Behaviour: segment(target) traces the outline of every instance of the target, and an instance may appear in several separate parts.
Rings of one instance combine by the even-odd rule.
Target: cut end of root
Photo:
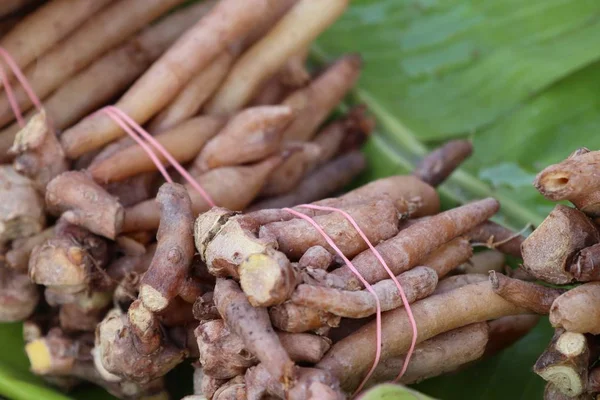
[[[580,333],[566,332],[561,335],[557,341],[556,346],[559,351],[565,355],[571,357],[577,356],[583,353],[587,348],[587,344],[585,336]]]
[[[27,343],[25,347],[25,351],[29,359],[31,367],[31,371],[36,374],[43,375],[51,372],[52,368],[52,356],[50,350],[47,345],[45,340],[41,339],[37,339]]]
[[[578,396],[583,392],[584,388],[581,378],[572,367],[566,366],[551,366],[538,373],[540,376],[547,381],[552,382],[561,392],[570,397],[574,397]]]
[[[168,305],[168,300],[162,294],[152,287],[148,285],[142,285],[140,289],[139,297],[142,301],[143,305],[149,310],[153,312],[159,312],[165,309]]]
[[[254,306],[265,306],[271,299],[270,288],[275,287],[278,276],[278,268],[272,268],[271,263],[275,261],[265,254],[253,254],[248,257],[248,259],[241,264],[239,269],[240,273],[240,282],[242,289],[248,296],[249,302]]]

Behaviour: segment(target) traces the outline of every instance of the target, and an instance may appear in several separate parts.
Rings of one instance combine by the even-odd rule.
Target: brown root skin
[[[600,241],[600,235],[596,227],[586,215],[575,209],[562,205],[557,205],[543,222],[522,244],[523,267],[538,279],[555,284],[565,284],[573,281],[573,277],[567,270],[575,256],[577,252]]]
[[[471,258],[473,253],[472,248],[468,240],[463,237],[458,237],[444,244],[437,249],[433,251],[422,260],[421,264],[434,270],[437,274],[438,278],[443,278],[455,269]]]
[[[11,240],[31,236],[37,234],[42,231],[45,225],[45,219],[43,199],[38,193],[34,182],[28,178],[16,172],[14,168],[8,165],[0,166],[0,202],[4,205],[0,211],[0,243],[4,243]]]
[[[73,294],[65,292],[63,287],[46,287],[44,291],[44,296],[47,303],[53,307],[61,306],[67,304],[74,304],[84,312],[87,313],[93,313],[100,310],[105,310],[112,302],[112,297],[113,293],[111,291],[105,292],[93,291],[89,293],[85,291]]]
[[[298,262],[298,266],[302,269],[310,267],[312,268],[326,270],[330,267],[333,262],[334,258],[332,254],[326,249],[321,246],[317,245],[311,247],[306,250]]]
[[[466,234],[472,242],[483,243],[494,249],[511,256],[521,259],[522,258],[521,249],[521,245],[526,238],[522,235],[518,234],[507,228],[492,221],[485,221]]]
[[[0,322],[14,322],[23,320],[27,318],[32,314],[38,303],[40,297],[38,287],[31,282],[27,276],[3,267],[0,270]]]
[[[479,322],[459,328],[440,334],[417,345],[406,370],[399,382],[405,384],[417,383],[430,378],[454,371],[465,365],[482,357],[488,341],[489,331],[486,322]],[[396,378],[401,370],[405,361],[405,355],[382,360],[367,383],[367,387],[382,382],[390,381]]]
[[[300,279],[295,269],[286,256],[282,253],[273,249],[267,248],[265,253],[251,254],[245,261],[241,263],[238,269],[241,287],[248,298],[248,301],[255,307],[266,307],[280,304],[289,299]]]
[[[25,350],[30,362],[32,372],[39,375],[58,375],[60,376],[73,374],[77,362],[86,358],[89,354],[94,343],[86,336],[82,337],[78,340],[74,340],[67,336],[59,329],[54,328],[46,336],[32,341],[26,344]]]
[[[61,220],[57,224],[55,228],[55,236],[34,248],[29,258],[29,276],[33,282],[51,287],[64,293],[78,293],[91,288],[101,290],[110,288],[112,284],[103,270],[110,256],[107,242],[102,238],[96,236],[84,229]]]
[[[252,307],[237,284],[233,281],[219,278],[216,283],[214,295],[214,300],[219,312],[231,330],[241,337],[245,347],[265,365],[274,378],[286,384],[293,378],[293,368],[294,364],[283,347],[274,331],[266,309]]]
[[[202,322],[213,320],[221,318],[219,313],[214,303],[214,292],[209,292],[197,298],[193,306],[193,314],[195,319]]]
[[[213,398],[214,394],[218,389],[221,386],[226,383],[226,380],[217,379],[205,374],[204,373],[201,382],[200,390],[196,390],[196,384],[194,387],[194,391],[196,394],[200,394],[209,399]],[[202,369],[196,368],[196,371]]]
[[[319,145],[311,142],[304,143],[298,142],[290,142],[283,146],[284,151],[289,152],[289,156],[285,159],[277,169],[272,172],[262,188],[260,194],[264,197],[268,197],[282,195],[291,192],[305,176],[318,165],[321,158],[321,149]]]
[[[103,309],[88,311],[84,310],[76,304],[65,304],[60,307],[59,318],[60,327],[66,332],[94,332],[97,326],[102,320],[105,312],[108,308],[108,305]]]
[[[539,375],[547,381],[552,382],[558,390],[570,397],[580,396],[586,389],[588,378],[588,369],[591,362],[593,362],[589,340],[585,335],[579,333],[567,332],[562,329],[557,329],[550,343],[544,352],[538,359],[533,369],[535,373]]]
[[[561,392],[552,382],[548,382],[545,387],[544,394],[544,400],[593,400],[596,398],[593,394],[587,393],[582,393],[581,395],[572,397],[573,396],[568,396]]]
[[[52,128],[51,123],[48,119],[44,110],[43,110],[31,118],[25,127],[17,133],[13,146],[8,150],[11,154],[16,155],[13,165],[16,170],[34,181],[38,190],[44,194],[47,184],[54,178],[67,170],[69,166],[64,153],[56,136],[55,130]]]
[[[395,236],[377,245],[376,247],[392,272],[398,275],[416,265],[423,259],[425,255],[447,242],[467,232],[480,223],[488,219],[498,211],[499,205],[497,200],[489,198],[464,205],[441,213],[421,221],[401,231]],[[355,267],[364,277],[367,282],[374,283],[387,278],[387,272],[379,263],[375,256],[369,249],[354,257],[352,261]],[[348,281],[347,287],[352,290],[363,286],[348,267],[341,267],[331,273]]]
[[[362,63],[360,55],[353,54],[343,57],[327,68],[322,74],[317,77],[306,87],[298,90],[287,97],[283,102],[294,110],[297,116],[294,121],[286,130],[284,134],[284,141],[306,141],[311,139],[315,134],[318,128],[331,112],[341,101],[346,94],[354,85],[360,74]]]
[[[331,161],[317,168],[298,183],[295,189],[283,195],[264,199],[257,202],[248,208],[249,211],[277,208],[291,207],[299,204],[310,203],[337,193],[352,181],[366,166],[366,162],[363,154],[357,150],[340,156]]]
[[[486,250],[476,253],[465,263],[456,268],[456,273],[465,274],[485,274],[491,271],[501,272],[504,271],[506,260],[504,254],[496,250]]]
[[[272,156],[258,163],[246,166],[223,167],[211,170],[198,177],[197,181],[200,185],[211,197],[214,203],[232,210],[243,210],[255,199],[269,175],[282,161],[281,156]],[[160,218],[160,210],[154,199],[152,199],[127,208],[122,232],[134,232],[142,230],[153,230],[158,227]],[[211,207],[201,195],[188,185],[185,185],[192,201],[192,209],[195,215],[208,211]]]
[[[167,183],[160,188],[157,199],[161,209],[161,221],[157,235],[157,248],[148,270],[142,278],[139,296],[145,307],[154,312],[162,311],[167,307],[172,299],[178,295],[181,285],[188,275],[195,250],[193,238],[193,217],[190,200],[186,190],[181,184]]]
[[[576,207],[587,215],[593,218],[600,216],[600,200],[597,189],[598,183],[597,169],[600,152],[596,151],[590,152],[576,152],[564,161],[550,166],[541,171],[537,176],[534,185],[542,195],[553,201],[568,200],[573,203]]]
[[[550,321],[552,325],[557,328],[563,328],[571,332],[582,333],[590,333],[596,335],[600,334],[600,311],[596,305],[600,300],[600,283],[591,282],[576,287],[559,296],[553,303],[550,310]]]
[[[489,279],[488,275],[484,274],[465,274],[463,275],[456,275],[448,277],[444,279],[440,280],[433,294],[442,294],[467,285],[488,281]]]
[[[324,238],[309,222],[302,219],[298,218],[287,221],[275,222],[261,226],[259,237],[276,237],[278,244],[278,249],[292,259],[298,260],[310,247],[318,245],[333,253],[334,251]],[[348,207],[344,209],[355,221],[364,233],[371,243],[377,243],[390,238],[398,232],[398,215],[392,201],[387,197],[380,200],[372,201],[364,204]],[[367,244],[350,222],[341,213],[331,212],[332,213],[314,217],[314,220],[332,239],[345,256],[350,258],[367,249]]]
[[[428,297],[412,305],[412,312],[419,325],[417,343],[421,342],[444,332],[473,323],[485,321],[507,315],[526,314],[526,310],[515,306],[494,293],[488,281],[463,287],[443,294]],[[349,391],[357,387],[375,358],[375,349],[372,345],[375,334],[375,322],[373,321],[334,345],[321,361],[317,364],[317,368],[323,369],[340,379],[343,389]],[[412,338],[412,329],[405,309],[400,308],[385,313],[382,320],[382,332],[385,339],[382,345],[382,359],[404,354],[409,348]]]
[[[110,373],[140,383],[146,383],[164,375],[182,361],[185,356],[185,352],[178,349],[162,338],[159,343],[153,342],[160,331],[156,330],[155,320],[151,318],[146,324],[144,320],[138,322],[134,329],[129,321],[127,315],[123,315],[117,310],[112,310],[107,315],[96,330],[96,347],[99,354],[99,361],[104,369]],[[158,350],[148,354],[143,351],[151,349]]]
[[[180,163],[186,163],[194,159],[203,147],[218,131],[226,123],[223,118],[211,116],[200,116],[188,120],[156,136],[156,141],[160,143],[172,157]],[[158,171],[156,165],[141,146],[129,146],[117,152],[111,156],[101,161],[95,162],[90,166],[89,171],[94,179],[99,182],[105,183],[119,181],[129,178],[141,173]],[[157,152],[157,157],[164,165],[166,158]]]
[[[600,244],[596,244],[583,249],[582,249],[568,268],[568,272],[572,274],[576,281],[581,282],[596,281],[600,281]]]
[[[63,173],[52,180],[46,188],[46,203],[48,211],[56,215],[62,214],[62,218],[72,224],[84,227],[92,232],[114,240],[121,230],[123,224],[124,210],[120,203],[100,186],[94,182],[87,173],[80,171],[69,171]]]
[[[600,392],[600,369],[599,367],[595,367],[591,369],[590,370],[588,374],[587,390],[592,393]]]
[[[244,164],[261,160],[277,152],[280,146],[283,130],[293,119],[293,114],[291,108],[284,106],[263,106],[248,108],[235,115],[219,133],[216,137],[209,141],[194,161],[193,168],[196,174],[207,170],[225,166]]]
[[[106,269],[108,274],[112,280],[119,282],[129,274],[133,273],[137,275],[141,275],[146,272],[150,265],[156,251],[157,245],[155,244],[146,247],[145,253],[140,255],[125,255],[111,262]]]
[[[513,315],[499,318],[488,322],[489,328],[489,339],[485,349],[484,357],[488,357],[498,353],[502,350],[512,345],[530,332],[539,322],[541,316],[535,315]]]
[[[287,302],[269,309],[269,313],[272,324],[277,328],[285,332],[298,333],[313,331],[317,331],[327,327],[338,327],[341,317],[335,315],[322,310],[306,307],[291,302]]]
[[[473,150],[472,142],[465,140],[454,140],[445,143],[444,145],[436,149],[426,156],[417,166],[413,172],[413,175],[433,186],[437,186],[446,180],[461,163],[470,156]]]
[[[219,277],[230,277],[239,278],[238,266],[253,254],[266,254],[267,250],[276,248],[277,242],[270,238],[258,238],[247,226],[246,222],[252,220],[246,216],[239,216],[224,208],[215,207],[197,218],[194,227],[194,235],[196,247],[202,259],[206,264],[210,273]]]
[[[17,271],[26,273],[28,270],[29,258],[31,253],[35,247],[42,244],[54,235],[54,227],[51,227],[33,236],[13,240],[11,244],[11,249],[6,253],[5,258],[8,267]]]
[[[376,300],[368,290],[356,291],[346,291],[330,288],[305,285],[298,286],[291,299],[292,302],[310,308],[326,311],[339,316],[349,318],[365,318],[376,313]],[[434,270],[426,267],[418,267],[397,276],[399,282],[407,298],[408,302],[412,303],[429,295],[433,292],[437,284],[438,278]],[[388,311],[402,306],[403,303],[396,286],[392,279],[385,279],[373,285],[373,289],[379,299],[382,311]]]
[[[213,396],[213,400],[244,400],[246,397],[246,388],[243,376],[237,376],[225,383],[216,390]]]
[[[494,271],[489,272],[490,279],[494,292],[514,304],[526,308],[536,313],[544,315],[548,314],[553,303],[561,294],[565,293],[565,290],[551,288],[534,283],[522,281],[515,279]]]

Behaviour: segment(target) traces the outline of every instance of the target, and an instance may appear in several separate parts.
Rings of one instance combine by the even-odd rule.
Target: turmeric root
[[[358,291],[344,291],[331,288],[320,287],[303,284],[298,286],[290,301],[299,305],[329,312],[342,317],[351,318],[365,318],[376,313],[376,301],[372,294],[366,290]],[[433,292],[437,284],[437,275],[434,270],[426,267],[418,267],[397,276],[399,282],[409,302],[412,303],[429,295]],[[373,289],[380,301],[381,311],[386,311],[403,306],[396,284],[390,279],[385,279],[373,285]]]
[[[5,165],[0,167],[0,203],[2,206],[0,209],[0,243],[4,243],[11,240],[31,236],[41,232],[45,224],[45,217],[43,204],[43,200],[36,190],[34,182],[22,175],[16,172],[14,168],[10,166]]]
[[[467,232],[475,226],[491,217],[499,209],[499,204],[495,199],[489,198],[461,206],[438,214],[400,231],[397,235],[377,245],[377,249],[394,274],[399,274],[417,264],[426,254],[452,239]],[[367,282],[372,283],[387,278],[387,273],[369,249],[354,257],[352,261],[356,269],[363,275]],[[331,273],[346,280],[348,289],[363,287],[348,267],[341,267]]]
[[[54,235],[54,227],[50,227],[39,233],[33,236],[13,240],[11,244],[11,249],[6,253],[5,257],[8,267],[20,272],[27,272],[30,254],[35,247],[43,243]]]
[[[424,266],[431,268],[437,273],[438,278],[443,278],[450,272],[468,260],[473,255],[471,244],[463,237],[458,237],[446,243],[426,256],[420,263]]]
[[[406,384],[417,383],[429,378],[451,372],[466,364],[482,357],[488,341],[489,329],[485,322],[479,322],[443,333],[425,341],[416,346],[407,369],[399,382]],[[380,363],[366,385],[367,387],[376,383],[389,381],[395,379],[401,370],[405,360],[405,355],[384,360]]]
[[[222,118],[208,116],[201,116],[186,121],[167,131],[156,136],[156,140],[171,154],[174,159],[181,163],[186,163],[196,157],[207,141],[213,137],[224,123]],[[88,169],[95,180],[104,183],[122,180],[144,172],[156,171],[157,167],[141,146],[130,146],[101,161],[92,163]],[[167,160],[159,153],[157,158],[163,163]]]
[[[270,29],[266,35],[246,51],[235,64],[224,82],[207,107],[207,112],[213,114],[230,114],[240,109],[252,99],[262,84],[285,64],[287,60],[309,45],[319,34],[335,21],[348,5],[348,0],[336,0],[325,3],[313,0],[300,0]]]
[[[492,221],[486,221],[476,227],[467,234],[471,241],[486,244],[490,247],[517,258],[522,258],[521,249],[521,245],[525,239],[524,236],[516,234],[509,229]]]
[[[284,133],[284,141],[306,141],[312,138],[321,124],[339,103],[356,82],[360,73],[362,61],[359,55],[353,54],[341,58],[333,64],[305,88],[300,89],[293,93],[284,100],[283,104],[291,107],[296,114],[296,118]]]
[[[87,312],[76,304],[71,303],[60,306],[59,317],[59,323],[64,332],[94,332],[98,324],[101,322],[107,307],[104,309],[92,310],[91,312]]]
[[[306,221],[302,219],[293,219],[288,221],[274,222],[261,226],[259,237],[272,237],[276,238],[279,250],[292,259],[298,259],[311,247],[317,245],[324,247],[331,252],[334,252],[321,235]],[[381,200],[373,201],[367,203],[345,208],[346,212],[351,215],[367,237],[374,244],[394,236],[398,231],[397,212],[391,200],[383,197]],[[352,257],[368,248],[367,244],[344,216],[338,213],[332,213],[314,217],[315,221],[334,241],[340,250],[348,257]]]
[[[146,383],[164,375],[184,359],[185,351],[179,350],[164,339],[157,320],[153,314],[144,308],[141,302],[137,299],[130,307],[128,315],[124,315],[118,310],[111,310],[97,328],[95,346],[98,352],[100,365],[110,373],[140,383]]]
[[[333,256],[328,250],[321,246],[317,245],[311,247],[306,250],[300,259],[298,263],[299,268],[307,268],[309,267],[318,269],[327,270],[333,261]]]
[[[561,205],[557,205],[544,221],[522,244],[523,267],[537,278],[553,284],[564,284],[572,281],[573,277],[566,269],[577,252],[600,241],[600,235],[597,229],[585,214],[575,209]]]
[[[430,153],[419,163],[413,172],[413,174],[425,182],[433,186],[437,186],[443,182],[463,161],[471,155],[473,147],[470,141],[466,140],[454,140],[445,143],[444,145]]]
[[[247,166],[224,167],[209,171],[199,177],[197,181],[211,197],[215,203],[232,210],[242,210],[256,197],[268,176],[281,163],[281,157],[273,156],[261,162]],[[158,227],[160,216],[160,212],[154,200],[148,200],[127,209],[123,226],[123,232],[133,232],[141,230],[152,230]],[[209,210],[210,206],[203,197],[186,184],[192,203],[192,209],[195,215]]]
[[[29,280],[27,276],[6,268],[0,268],[0,322],[14,322],[24,320],[32,314],[39,301],[39,295],[38,288]]]
[[[196,174],[207,170],[225,166],[243,164],[258,161],[273,154],[279,149],[283,130],[293,118],[291,108],[283,106],[263,106],[248,108],[235,115],[221,131],[218,135],[208,142],[194,161],[193,168]]]
[[[581,250],[568,268],[568,272],[573,275],[574,279],[579,282],[595,281],[600,280],[600,244],[596,244]]]
[[[440,280],[433,294],[440,294],[448,292],[464,286],[481,282],[488,281],[489,279],[488,275],[484,274],[466,274],[462,275],[456,275],[448,277],[444,279]]]
[[[286,383],[293,379],[293,362],[289,357],[274,331],[269,320],[269,316],[266,309],[252,307],[239,287],[234,281],[218,278],[215,286],[214,297],[215,304],[221,315],[231,330],[240,336],[246,348],[264,364],[271,375],[277,380]]]
[[[528,309],[536,313],[545,315],[549,313],[552,305],[555,299],[565,292],[564,290],[556,289],[539,285],[531,282],[522,281],[508,277],[500,273],[494,271],[490,271],[489,276],[494,292],[514,304]]]
[[[588,379],[588,370],[589,366],[594,360],[590,350],[590,346],[589,339],[584,335],[580,333],[567,332],[562,329],[557,329],[549,345],[537,361],[534,367],[534,372],[539,375],[547,381],[552,382],[559,391],[570,397],[574,397],[581,394],[585,391]]]
[[[124,210],[117,200],[108,194],[104,189],[94,182],[86,172],[78,171],[67,171],[56,177],[46,187],[46,203],[49,212],[56,214],[62,214],[62,218],[70,223],[87,228],[94,233],[113,239],[120,233],[124,216]]]
[[[542,195],[549,199],[554,201],[567,200],[574,204],[577,208],[590,217],[595,218],[600,216],[599,192],[595,189],[598,187],[596,169],[598,156],[600,152],[579,149],[582,151],[577,151],[560,163],[547,167],[537,175],[534,185]]]
[[[147,309],[156,312],[164,310],[172,299],[177,296],[183,281],[187,277],[194,253],[193,229],[193,217],[190,200],[185,188],[177,184],[164,184],[160,189],[157,197],[157,201],[161,208],[161,222],[157,235],[158,245],[150,266],[142,278],[139,297]]]
[[[264,199],[257,202],[248,208],[248,211],[277,208],[291,207],[300,204],[309,203],[336,193],[343,189],[354,178],[365,168],[366,162],[363,154],[357,150],[338,157],[332,161],[316,169],[298,183],[295,189],[283,195]]]
[[[69,166],[66,160],[65,155],[59,143],[54,130],[47,116],[44,110],[34,116],[28,123],[16,136],[15,141],[9,152],[16,155],[14,166],[15,170],[32,179],[41,193],[44,193],[47,185],[54,178],[67,170]]]
[[[490,250],[485,250],[474,254],[468,261],[457,268],[456,271],[459,273],[472,274],[470,273],[481,274],[485,274],[491,271],[500,272],[504,270],[505,264],[505,259],[504,254],[496,250]]]
[[[600,283],[590,282],[574,288],[559,296],[553,303],[550,310],[550,321],[552,325],[557,328],[563,328],[570,332],[600,334],[600,309],[596,306],[600,298]]]
[[[502,317],[488,322],[489,328],[489,339],[485,351],[484,357],[491,356],[515,343],[531,331],[538,323],[540,319],[540,315],[527,314],[529,315],[514,315]]]
[[[341,317],[335,315],[326,311],[302,306],[291,302],[287,302],[269,309],[269,314],[274,327],[286,332],[297,333],[312,331],[318,331],[323,328],[332,327],[338,327]]]
[[[515,306],[493,293],[490,282],[475,283],[446,293],[426,298],[412,305],[412,312],[419,325],[417,343],[421,342],[442,333],[462,326],[503,316],[526,313],[526,310]],[[375,322],[371,322],[351,335],[336,343],[319,363],[316,367],[326,370],[339,379],[344,390],[350,391],[358,385],[375,358],[375,348],[372,341],[375,336]],[[407,351],[411,342],[411,327],[405,309],[399,308],[384,314],[382,320],[382,335],[387,339],[383,341],[381,350],[383,359],[403,354]]]

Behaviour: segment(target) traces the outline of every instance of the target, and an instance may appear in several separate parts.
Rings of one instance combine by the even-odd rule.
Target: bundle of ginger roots
[[[23,321],[23,334],[32,371],[65,391],[84,382],[95,383],[121,399],[166,398],[165,375],[182,362],[194,363],[194,399],[338,399],[379,382],[392,380],[407,365],[400,382],[410,383],[457,369],[510,344],[529,331],[540,318],[531,309],[503,299],[484,273],[490,270],[505,271],[505,254],[520,258],[523,238],[488,220],[498,211],[499,203],[489,198],[442,212],[436,187],[472,152],[469,142],[453,141],[426,157],[412,175],[386,177],[334,198],[366,166],[358,149],[374,127],[362,106],[327,120],[357,80],[361,67],[360,57],[348,54],[319,72],[309,71],[305,61],[310,43],[345,10],[348,0],[208,0],[178,8],[185,0],[90,0],[10,1],[0,4],[0,55],[5,72],[0,95],[0,248],[0,322]],[[145,127],[165,151],[154,155],[139,138],[126,138],[126,118]],[[15,86],[24,75],[32,90]],[[377,250],[387,265],[381,265],[369,245]],[[493,249],[473,254],[478,245]],[[177,169],[164,170],[166,160]]]

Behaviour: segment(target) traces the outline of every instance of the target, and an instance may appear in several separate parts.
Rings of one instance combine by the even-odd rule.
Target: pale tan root
[[[332,0],[324,3],[318,0],[300,0],[291,10],[286,13],[266,35],[245,52],[235,64],[223,84],[207,107],[207,112],[219,114],[230,114],[240,109],[251,100],[263,83],[283,66],[287,60],[309,45],[314,39],[340,16],[348,4],[348,0]]]
[[[69,169],[69,165],[65,157],[65,155],[59,143],[54,129],[44,110],[32,117],[24,128],[17,133],[15,140],[9,152],[16,156],[13,165],[16,171],[28,177],[34,181],[38,190],[42,193],[45,192],[47,184],[54,178]]]
[[[448,277],[444,279],[440,280],[433,294],[442,294],[461,287],[472,284],[488,281],[489,279],[488,274],[466,274],[464,275],[457,275]]]
[[[280,70],[278,74],[279,79],[286,87],[295,88],[304,86],[309,82],[311,77],[310,73],[306,68],[306,63],[309,53],[309,47],[302,49],[297,53],[290,57]]]
[[[27,272],[30,255],[34,247],[43,243],[54,235],[54,227],[50,227],[35,235],[24,238],[16,239],[12,241],[10,250],[6,253],[5,258],[7,265],[14,270],[21,272]]]
[[[544,400],[593,400],[597,398],[594,395],[589,393],[582,393],[581,395],[573,397],[566,395],[559,390],[552,382],[548,382],[545,387],[544,394]]]
[[[0,44],[11,56],[18,67],[22,70],[32,62],[43,55],[71,32],[113,0],[83,0],[74,2],[70,0],[55,0],[47,3],[25,17],[8,33],[1,38]],[[4,0],[0,6],[0,16],[11,3],[15,4],[29,2],[22,0]],[[9,79],[14,79],[13,71],[2,62],[6,74]]]
[[[36,94],[43,99],[77,72],[88,65],[105,52],[125,41],[128,37],[175,6],[183,2],[183,0],[124,0],[105,8],[92,18],[90,18],[65,40],[59,43],[25,70],[24,73]],[[0,126],[12,121],[14,117],[5,92],[0,97]],[[23,111],[28,110],[32,104],[28,96],[20,86],[14,89],[16,99]]]
[[[573,277],[567,270],[574,255],[579,251],[600,241],[600,235],[596,227],[588,217],[580,211],[563,205],[557,205],[543,222],[521,245],[523,261],[523,268],[537,278],[553,284],[565,284],[572,281]]]
[[[172,13],[157,23],[146,28],[123,44],[107,52],[87,67],[79,72],[63,84],[44,100],[44,108],[51,118],[54,129],[61,130],[67,128],[89,113],[111,100],[129,86],[156,59],[190,26],[196,22],[199,17],[208,11],[208,2],[203,2]],[[6,157],[5,152],[11,146],[15,136],[20,127],[16,122],[0,132],[0,161],[5,161]],[[28,120],[34,114],[33,110],[25,116]]]
[[[487,357],[493,355],[510,346],[519,340],[531,331],[538,323],[540,319],[540,315],[515,315],[502,317],[488,322],[490,329],[489,336],[489,340],[486,347],[484,356]]]
[[[494,294],[489,282],[482,282],[477,284],[469,285],[443,294],[431,296],[412,305],[412,312],[418,324],[417,344],[444,332],[470,324],[509,315],[526,313],[526,310],[517,307]],[[371,322],[333,346],[317,367],[330,372],[341,381],[342,388],[349,391],[357,387],[361,380],[373,363],[375,355],[374,339],[375,335],[375,322]],[[405,309],[399,308],[384,314],[382,322],[382,333],[385,338],[382,345],[382,355],[383,359],[400,355],[408,351],[412,338],[412,329]]]
[[[267,309],[252,307],[239,287],[234,281],[218,278],[215,286],[214,299],[219,312],[231,330],[241,337],[245,347],[263,363],[274,378],[287,384],[293,377],[293,368],[294,364],[281,344],[271,325]]]
[[[19,12],[21,9],[34,2],[34,0],[5,0],[0,3],[0,18],[13,13]]]
[[[306,268],[312,268],[326,270],[330,267],[334,260],[333,256],[328,250],[321,246],[316,245],[311,247],[305,251],[301,258],[299,259],[298,264],[299,268],[303,269]]]
[[[150,68],[123,96],[115,105],[140,124],[145,123],[167,105],[192,78],[196,74],[204,68],[224,50],[244,37],[256,26],[267,20],[281,8],[286,7],[286,2],[278,0],[255,0],[245,1],[242,7],[237,0],[221,1],[204,17],[191,28],[158,60]],[[121,137],[125,134],[114,121],[104,114],[96,114],[85,119],[65,132],[62,136],[61,141],[68,157],[76,158],[85,153],[96,149],[112,141]]]
[[[235,59],[236,55],[233,51],[225,50],[214,59],[208,66],[193,77],[172,102],[155,117],[152,120],[148,127],[148,132],[160,132],[170,128],[191,117],[198,114],[202,107],[219,87],[229,70]]]
[[[169,305],[170,301],[178,295],[183,281],[187,278],[194,253],[193,228],[193,216],[189,197],[184,187],[178,184],[171,184],[167,183],[160,188],[157,199],[161,209],[161,221],[157,235],[157,248],[151,264],[142,278],[139,297],[146,308],[154,312],[162,311]]]
[[[472,143],[467,140],[453,140],[447,142],[442,146],[436,149],[424,157],[414,170],[412,174],[433,186],[437,186],[443,182],[467,158],[471,155],[473,148]]]
[[[480,223],[488,219],[498,211],[499,203],[495,199],[487,198],[452,209],[423,220],[399,232],[396,236],[381,243],[376,247],[392,272],[398,274],[414,266],[422,260],[424,256],[441,245],[467,232]],[[352,260],[355,267],[365,278],[367,282],[372,283],[387,278],[387,273],[370,250],[367,250],[358,255]],[[331,273],[347,280],[349,289],[363,287],[348,267],[341,267]]]
[[[456,273],[469,274],[473,273],[478,274],[485,274],[490,271],[503,272],[505,265],[505,258],[504,254],[496,250],[484,250],[476,253],[465,263],[456,268]]]
[[[446,243],[430,253],[419,263],[435,270],[440,279],[444,277],[471,257],[473,253],[472,248],[468,240],[463,237],[458,237]]]
[[[38,303],[40,297],[37,286],[30,281],[27,275],[5,268],[0,268],[0,322],[14,322],[23,320],[29,317],[33,312]]]
[[[595,335],[600,334],[600,311],[596,305],[600,299],[600,283],[587,283],[576,287],[559,296],[553,303],[550,310],[550,321],[552,325],[557,328],[563,328],[571,332],[586,333],[590,333]]]
[[[355,151],[339,156],[332,161],[319,167],[299,182],[294,190],[283,195],[264,199],[257,202],[248,208],[249,211],[277,208],[291,207],[299,204],[310,203],[337,193],[350,183],[366,166],[366,162],[363,154],[358,151]]]
[[[594,361],[592,353],[590,349],[591,344],[586,336],[582,334],[564,331],[563,329],[557,329],[549,345],[536,362],[534,366],[534,372],[546,380],[553,383],[559,391],[568,396],[573,397],[581,395],[586,389],[588,378],[588,368]]]
[[[322,310],[301,306],[291,302],[287,302],[280,305],[269,308],[269,314],[274,327],[286,332],[297,333],[312,331],[318,332],[329,327],[336,327],[340,324],[341,317],[335,315]]]
[[[194,174],[199,174],[207,170],[230,165],[238,165],[258,161],[279,151],[283,130],[291,121],[293,117],[291,108],[283,106],[263,106],[248,108],[233,116],[224,128],[220,131],[218,135],[209,141],[194,161],[192,169]]]
[[[221,386],[216,390],[212,400],[244,400],[246,397],[246,388],[243,376],[236,376],[236,377],[228,381]]]
[[[489,247],[500,251],[504,253],[520,259],[522,258],[521,249],[521,245],[525,239],[524,235],[519,234],[492,221],[486,221],[476,227],[467,234],[471,241],[485,244]]]
[[[479,322],[449,331],[438,335],[419,344],[412,355],[408,368],[399,383],[410,384],[417,383],[426,379],[451,372],[470,362],[480,359],[483,355],[488,341],[488,325],[484,322]],[[405,355],[385,359],[377,367],[366,385],[370,386],[374,384],[393,380],[399,375],[405,361]]]
[[[291,301],[299,305],[328,312],[346,318],[365,318],[377,312],[375,297],[368,290],[356,291],[347,291],[331,288],[302,284],[297,287],[292,296]],[[426,267],[418,267],[397,276],[399,282],[410,304],[428,296],[433,292],[437,284],[438,278],[434,270]],[[388,311],[404,305],[395,283],[391,278],[375,283],[373,288],[380,303],[381,311]]]
[[[353,86],[356,82],[360,73],[362,61],[359,55],[349,55],[342,58],[333,64],[305,88],[300,89],[290,95],[282,103],[291,107],[296,114],[295,120],[286,130],[284,134],[284,140],[291,141],[303,141],[310,140],[315,134],[318,128]]]
[[[553,303],[561,294],[565,293],[565,290],[551,288],[531,282],[527,282],[512,278],[494,271],[490,271],[489,276],[495,293],[516,305],[526,308],[536,313],[545,315],[548,314]]]
[[[11,240],[31,236],[37,234],[42,231],[45,225],[45,219],[43,199],[37,191],[33,181],[15,171],[12,166],[2,165],[0,169],[0,243],[4,243]]]
[[[82,171],[67,171],[54,178],[46,187],[46,205],[50,213],[61,215],[63,219],[70,223],[84,227],[94,233],[113,239],[121,232],[124,216],[124,209],[118,201],[92,180],[91,176]]]
[[[197,182],[210,196],[215,203],[223,207],[233,210],[243,210],[257,196],[260,189],[269,175],[281,162],[281,157],[273,156],[261,162],[247,166],[224,167],[209,171],[197,178]],[[149,200],[127,208],[122,232],[134,232],[142,230],[155,230],[158,226],[160,215],[158,206],[153,200]],[[192,203],[192,208],[195,215],[209,210],[210,206],[202,196],[187,184],[186,184]]]
[[[209,140],[216,134],[225,121],[221,118],[208,116],[202,116],[187,120],[173,128],[156,136],[156,140],[161,144],[172,157],[180,163],[185,163],[192,160]],[[89,169],[93,178],[100,182],[107,182],[120,181],[144,172],[156,171],[157,167],[141,146],[130,146],[97,163],[93,162]],[[167,159],[158,152],[157,156],[163,165]]]
[[[259,233],[259,237],[275,237],[278,243],[278,249],[292,259],[297,260],[311,247],[317,245],[324,247],[333,254],[334,251],[317,230],[307,221],[303,219],[298,218],[287,221],[274,222],[261,226]],[[383,197],[379,200],[375,200],[359,205],[344,208],[345,212],[351,216],[371,243],[378,243],[394,236],[398,231],[398,215],[393,203],[389,198]],[[330,236],[336,245],[345,256],[350,258],[367,249],[368,245],[346,217],[340,213],[334,212],[314,217],[314,221]]]

